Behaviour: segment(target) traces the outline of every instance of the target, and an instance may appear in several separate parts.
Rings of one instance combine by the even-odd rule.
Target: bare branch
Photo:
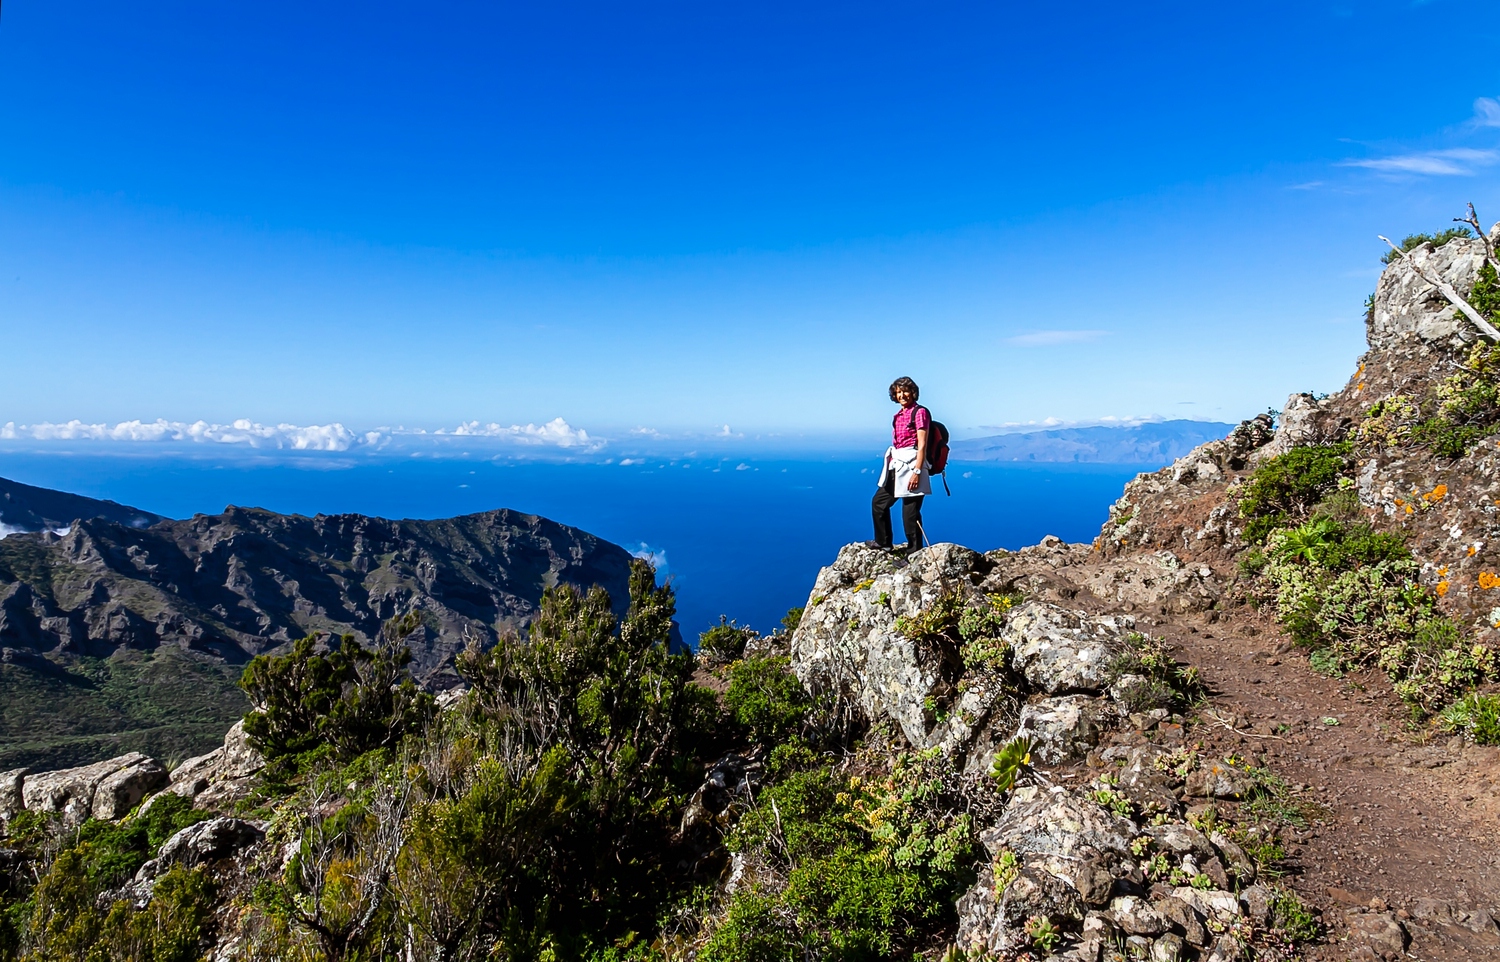
[[[1500,260],[1497,260],[1496,248],[1490,234],[1483,228],[1471,201],[1467,206],[1468,218],[1453,218],[1455,222],[1467,224],[1472,227],[1477,237],[1484,246],[1486,259],[1496,270],[1500,272]]]
[[[1448,284],[1439,277],[1435,277],[1424,271],[1417,261],[1383,235],[1376,235],[1388,244],[1401,260],[1408,264],[1418,277],[1438,290],[1479,328],[1482,333],[1493,341],[1500,342],[1500,332]]]

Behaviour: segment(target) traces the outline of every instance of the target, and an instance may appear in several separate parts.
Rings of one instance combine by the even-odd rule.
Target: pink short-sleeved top
[[[931,420],[930,414],[926,408],[918,405],[911,408],[903,408],[893,417],[893,448],[916,448],[918,443],[917,430],[930,430]]]

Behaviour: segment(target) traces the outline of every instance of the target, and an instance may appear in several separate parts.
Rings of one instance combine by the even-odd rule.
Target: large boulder
[[[984,556],[955,544],[938,544],[914,553],[910,563],[901,567],[889,553],[860,544],[844,546],[834,563],[820,572],[791,642],[791,668],[806,688],[852,700],[870,721],[890,719],[913,746],[923,749],[962,739],[947,726],[939,724],[931,705],[937,700],[952,700],[961,666],[954,653],[926,652],[898,627],[898,619],[916,619],[946,596],[957,594],[963,603],[983,602],[978,583],[991,566]],[[987,705],[966,705],[974,722],[987,711]]]
[[[81,821],[88,817],[117,818],[125,814],[148,793],[167,784],[167,771],[158,762],[140,753],[129,753],[112,759],[86,766],[25,776],[21,788],[25,808],[30,811],[59,813],[71,821]]]
[[[1011,647],[1014,667],[1022,673],[1029,684],[1046,694],[1097,693],[1106,688],[1112,679],[1112,662],[1127,649],[1122,636],[1134,626],[1134,620],[1126,616],[1092,617],[1042,602],[1028,602],[1012,612],[1002,637]]]
[[[156,858],[146,863],[137,873],[137,880],[149,880],[174,865],[189,868],[229,857],[244,849],[261,841],[265,835],[263,825],[236,818],[218,817],[190,825],[171,836],[162,846]]]
[[[1044,763],[1055,764],[1086,755],[1089,750],[1098,745],[1102,733],[1112,726],[1117,714],[1106,700],[1087,695],[1069,695],[1043,700],[1024,706],[1015,736],[1031,739],[1033,757]]]
[[[122,767],[101,780],[95,790],[91,808],[93,817],[105,820],[115,820],[125,816],[150,794],[168,783],[168,772],[160,762],[147,757]]]
[[[264,756],[250,744],[242,720],[230,728],[221,747],[203,755],[187,759],[172,771],[167,791],[192,799],[196,807],[211,810],[224,810],[247,795],[254,786],[255,777],[265,765]]]
[[[1417,274],[1410,262],[1415,262],[1429,276],[1442,279],[1460,293],[1472,290],[1484,259],[1484,247],[1479,239],[1455,239],[1434,250],[1425,243],[1391,264],[1383,271],[1377,285],[1372,307],[1367,317],[1367,340],[1372,349],[1382,351],[1397,348],[1403,341],[1416,340],[1438,346],[1460,349],[1478,339],[1480,333],[1467,318],[1460,314],[1440,291]]]
[[[1107,905],[1112,897],[1113,879],[1134,867],[1129,845],[1139,830],[1130,820],[1112,814],[1085,796],[1060,787],[1050,790],[1029,787],[1018,789],[997,824],[979,834],[992,859],[959,903],[959,944],[967,950],[997,953],[1013,952],[1027,944],[1023,926],[1032,915],[1046,915],[1056,924],[1069,929],[1081,926],[1088,905]]]

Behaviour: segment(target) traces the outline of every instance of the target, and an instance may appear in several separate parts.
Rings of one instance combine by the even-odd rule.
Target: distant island
[[[1150,465],[1165,465],[1186,454],[1199,444],[1224,437],[1234,426],[1226,423],[1186,420],[1171,420],[1128,426],[1097,426],[1021,432],[953,441],[951,458],[960,461],[987,461],[1081,462]]]

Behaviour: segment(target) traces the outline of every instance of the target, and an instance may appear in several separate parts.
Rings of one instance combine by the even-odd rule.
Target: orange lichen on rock
[[[1448,487],[1444,484],[1439,484],[1429,492],[1422,496],[1424,501],[1433,504],[1443,499],[1448,494]]]
[[[1478,584],[1481,589],[1489,590],[1500,586],[1500,577],[1488,571],[1480,571],[1478,578]]]
[[[1441,598],[1447,594],[1450,586],[1449,582],[1446,580],[1441,580],[1435,586],[1435,593]]]

